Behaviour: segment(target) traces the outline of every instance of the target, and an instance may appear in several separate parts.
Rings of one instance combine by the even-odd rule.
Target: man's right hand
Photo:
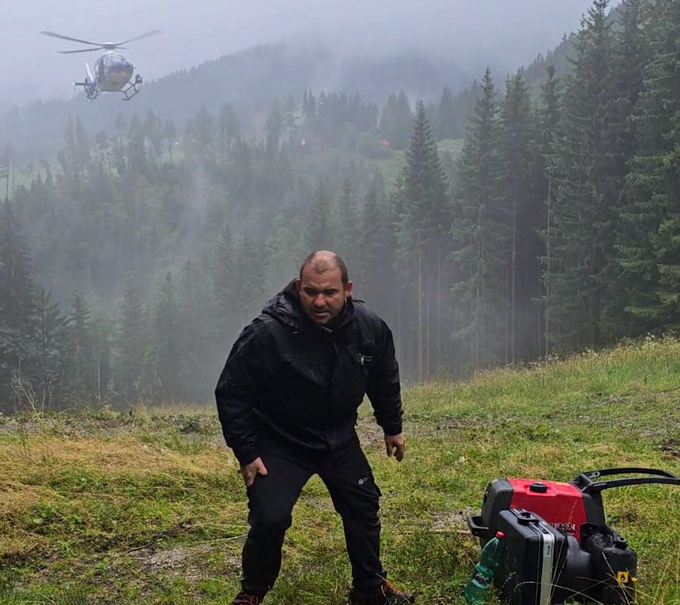
[[[250,463],[241,466],[240,470],[247,488],[251,487],[253,484],[257,475],[259,474],[263,476],[267,476],[267,470],[261,458],[259,457]]]

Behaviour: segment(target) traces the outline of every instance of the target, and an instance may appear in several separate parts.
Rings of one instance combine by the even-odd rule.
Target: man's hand
[[[259,457],[250,463],[241,466],[240,470],[247,488],[252,486],[258,474],[263,476],[267,476],[267,470],[261,458]]]
[[[390,457],[395,456],[396,460],[400,462],[403,460],[405,453],[405,438],[403,433],[395,435],[385,435],[385,440],[387,455]]]

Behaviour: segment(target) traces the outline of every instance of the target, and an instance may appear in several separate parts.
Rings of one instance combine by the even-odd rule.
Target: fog
[[[532,60],[537,54],[555,46],[563,35],[576,29],[591,0],[375,0],[347,0],[341,3],[328,0],[291,0],[236,2],[232,0],[116,0],[31,0],[6,7],[0,25],[0,67],[3,77],[0,87],[0,105],[25,103],[40,98],[69,98],[73,95],[71,82],[83,78],[85,59],[93,63],[98,53],[59,55],[56,51],[80,48],[84,46],[39,35],[38,31],[51,30],[73,37],[99,42],[126,40],[150,29],[162,29],[163,35],[133,43],[124,53],[147,81],[259,43],[312,38],[328,43],[344,57],[363,52],[379,55],[414,49],[444,57],[477,70],[488,64],[498,71],[512,70]]]

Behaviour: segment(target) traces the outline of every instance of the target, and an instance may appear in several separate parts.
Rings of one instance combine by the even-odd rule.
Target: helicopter
[[[62,51],[56,51],[62,54],[70,54],[86,52],[94,52],[104,50],[104,54],[95,61],[93,73],[88,63],[85,63],[86,73],[84,82],[74,82],[74,87],[78,86],[83,87],[87,98],[91,101],[96,99],[103,92],[120,92],[123,96],[122,100],[129,101],[139,92],[139,88],[143,82],[141,75],[137,74],[133,79],[134,66],[115,50],[121,48],[126,48],[122,45],[161,33],[157,30],[153,30],[133,38],[117,43],[99,43],[70,37],[49,31],[42,31],[41,34],[52,37],[94,46],[96,48]]]

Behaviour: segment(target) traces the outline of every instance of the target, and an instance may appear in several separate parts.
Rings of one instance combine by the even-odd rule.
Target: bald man
[[[282,545],[286,530],[290,527],[292,510],[308,478],[318,473],[328,490],[336,511],[341,515],[353,579],[349,600],[352,605],[382,605],[412,603],[414,596],[396,589],[387,579],[380,558],[379,490],[355,432],[357,410],[367,393],[377,421],[383,430],[387,455],[401,462],[405,453],[399,376],[392,335],[387,325],[365,303],[351,298],[352,286],[344,259],[331,251],[318,251],[305,258],[298,277],[265,305],[263,312],[244,329],[231,350],[216,389],[217,405],[225,439],[239,461],[248,497],[250,530],[243,550],[241,590],[231,605],[258,605],[273,586],[280,570]]]

